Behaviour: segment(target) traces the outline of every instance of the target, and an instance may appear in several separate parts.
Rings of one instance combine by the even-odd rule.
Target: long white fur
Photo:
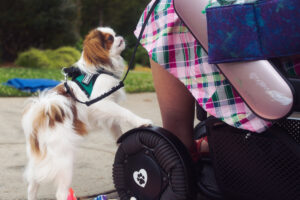
[[[75,131],[72,123],[74,117],[71,108],[71,103],[68,98],[50,90],[41,94],[37,97],[29,100],[28,106],[22,118],[22,125],[26,138],[27,143],[26,147],[28,159],[28,163],[24,175],[28,183],[28,200],[36,200],[38,188],[41,183],[52,181],[57,186],[56,197],[57,200],[66,200],[72,179],[74,154],[77,145],[82,140],[82,136],[78,135]],[[76,103],[78,117],[86,126],[88,130],[99,129],[105,127],[111,130],[112,137],[117,138],[122,134],[121,125],[125,125],[133,127],[147,126],[153,124],[150,120],[141,118],[118,104],[121,100],[125,98],[125,92],[121,89],[104,99],[88,107],[82,104]],[[52,129],[47,123],[38,130],[39,148],[43,156],[39,157],[32,152],[29,140],[33,132],[33,121],[41,110],[45,112],[50,112],[50,107],[56,105],[63,109],[65,116],[63,123],[56,123]],[[114,68],[112,71],[119,76],[123,74],[124,66],[123,58],[119,55],[125,49],[125,43],[119,47],[122,37],[116,37],[114,31],[109,28],[98,28],[100,31],[112,34],[116,38],[110,50],[110,58]],[[102,74],[96,80],[93,91],[90,98],[92,99],[102,94],[118,84],[119,80],[106,74]],[[81,55],[80,60],[75,64],[82,70],[88,73],[94,73],[98,66],[91,66],[87,67],[87,64]],[[77,98],[84,101],[88,100],[86,96],[74,82],[68,81],[69,85],[72,89]]]

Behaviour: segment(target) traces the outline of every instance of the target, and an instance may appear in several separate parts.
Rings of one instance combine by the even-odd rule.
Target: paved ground
[[[27,199],[26,184],[23,180],[22,176],[26,162],[25,141],[20,122],[23,105],[27,98],[0,98],[0,200],[20,200]],[[115,143],[106,131],[100,132],[93,132],[88,135],[78,149],[74,172],[72,187],[78,197],[80,197],[97,194],[114,189],[112,181],[112,165],[116,148]],[[159,108],[155,93],[143,93],[141,94],[135,94],[127,95],[127,99],[122,105],[142,117],[150,119],[158,126],[162,126]],[[54,199],[55,189],[51,184],[41,186],[37,199],[46,200]],[[117,194],[113,193],[108,196],[113,199],[117,198]],[[132,127],[123,127],[124,132]],[[200,197],[201,200],[205,200],[207,198]]]
[[[22,178],[22,175],[26,161],[25,144],[25,139],[21,129],[20,121],[23,105],[26,98],[0,98],[0,178],[0,200],[17,200],[26,199],[26,185]],[[75,191],[77,196],[82,196],[96,194],[102,191],[107,191],[113,189],[113,185],[111,175],[112,165],[116,148],[113,140],[108,136],[106,132],[94,132],[88,135],[79,148],[75,165],[74,177],[72,186]],[[154,93],[145,93],[143,94],[136,94],[128,95],[126,102],[123,103],[124,106],[142,117],[151,119],[155,125],[161,125],[161,121],[159,109]],[[51,184],[42,186],[39,193],[39,199],[53,199],[55,191]]]

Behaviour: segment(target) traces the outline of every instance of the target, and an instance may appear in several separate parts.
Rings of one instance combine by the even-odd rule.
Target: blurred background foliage
[[[78,60],[81,54],[83,41],[86,34],[91,30],[99,26],[108,26],[113,28],[118,35],[122,35],[126,39],[127,47],[123,54],[125,61],[129,62],[131,56],[136,42],[133,32],[140,17],[147,4],[151,0],[0,0],[0,96],[28,96],[33,95],[2,84],[10,79],[15,78],[45,78],[57,80],[63,80],[63,75],[60,68],[70,66]],[[149,58],[144,48],[140,46],[136,54],[135,65],[135,70],[130,72],[125,82],[125,88],[127,92],[149,92],[154,91],[151,72],[149,65]]]
[[[47,69],[51,68],[52,69],[57,68],[55,69],[60,69],[64,67],[69,66],[76,62],[80,57],[80,52],[76,49],[72,47],[61,47],[59,48],[54,50],[50,49],[45,50],[41,50],[34,48],[32,48],[27,51],[20,53],[15,62],[16,65],[28,68],[43,68]]]
[[[56,58],[59,56],[54,53],[57,49],[66,46],[75,48],[81,52],[83,37],[92,29],[99,26],[111,26],[117,33],[125,38],[127,43],[127,48],[124,53],[125,60],[128,60],[132,53],[132,49],[136,41],[133,32],[140,16],[142,12],[149,0],[0,0],[0,62],[15,62],[19,54],[24,59],[24,53],[31,54],[37,54],[37,56],[42,58],[42,62],[47,63],[47,59]],[[139,48],[136,61],[140,64],[144,65],[148,65],[148,58],[144,48]],[[71,56],[67,53],[67,58],[59,58],[63,60],[71,60]],[[18,58],[16,64],[20,64],[22,59]]]

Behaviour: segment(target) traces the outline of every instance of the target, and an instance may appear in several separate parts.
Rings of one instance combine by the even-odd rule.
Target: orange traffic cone
[[[72,188],[69,189],[69,194],[67,200],[77,200],[77,199]]]

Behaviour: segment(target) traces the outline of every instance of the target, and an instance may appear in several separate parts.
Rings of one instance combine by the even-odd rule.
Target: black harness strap
[[[67,83],[68,74],[72,74],[78,73],[78,70],[81,73],[79,69],[74,69],[77,67],[64,68],[63,70],[65,73],[65,79],[64,85],[66,89],[66,91],[74,100],[78,102],[86,105],[89,106],[105,98],[118,90],[123,87],[124,87],[124,82],[129,72],[133,67],[135,57],[137,50],[138,47],[142,38],[143,33],[148,21],[156,6],[159,2],[161,0],[156,0],[153,4],[148,13],[142,27],[133,52],[132,56],[130,60],[129,66],[123,78],[119,83],[119,84],[114,87],[113,87],[107,92],[98,97],[93,99],[89,101],[82,101],[76,98]],[[74,68],[73,69],[69,69],[72,68]],[[65,72],[70,72],[68,73]]]
[[[129,66],[123,79],[122,82],[125,80],[129,72],[129,70],[133,68],[133,64],[134,62],[135,56],[137,49],[140,44],[140,40],[142,39],[143,33],[147,24],[147,23],[155,8],[160,1],[161,0],[156,0],[151,7],[147,15],[143,24],[137,40],[137,42],[134,49],[133,54],[130,60]]]
[[[76,97],[67,83],[68,76],[69,77],[71,77],[74,82],[84,91],[87,96],[89,96],[81,86],[79,82],[78,84],[75,79],[77,77],[83,74],[79,68],[71,66],[73,67],[65,68],[63,68],[63,72],[65,73],[66,79],[64,83],[65,89],[66,87],[66,92],[76,101],[80,103],[84,104],[88,106],[92,105],[92,104],[105,98],[121,88],[125,86],[124,85],[123,81],[120,81],[119,84],[110,89],[109,91],[105,93],[100,96],[89,101],[82,101],[80,100]],[[93,77],[96,78],[101,74],[106,74],[114,77],[116,78],[118,77],[109,72],[102,70],[98,71],[99,74],[97,74]]]

